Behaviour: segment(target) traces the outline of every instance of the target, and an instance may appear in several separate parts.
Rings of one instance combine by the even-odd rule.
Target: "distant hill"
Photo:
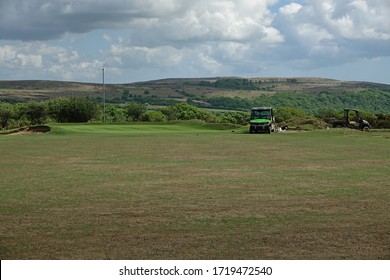
[[[211,77],[213,78],[166,79],[125,84],[106,84],[106,101],[112,103],[122,103],[133,101],[155,105],[169,105],[181,102],[186,102],[201,107],[228,109],[239,109],[246,110],[252,106],[288,106],[299,107],[308,112],[314,111],[323,108],[339,109],[343,107],[356,107],[374,113],[390,113],[390,85],[366,82],[344,81],[320,78],[290,78],[264,77],[252,78],[230,77]],[[103,95],[102,84],[54,81],[0,81],[0,101],[21,102],[32,100],[44,100],[61,97],[91,97],[101,102]]]

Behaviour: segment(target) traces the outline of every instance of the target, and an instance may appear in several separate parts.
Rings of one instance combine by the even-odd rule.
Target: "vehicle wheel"
[[[367,126],[363,127],[363,129],[364,132],[369,132],[370,130],[371,129]]]

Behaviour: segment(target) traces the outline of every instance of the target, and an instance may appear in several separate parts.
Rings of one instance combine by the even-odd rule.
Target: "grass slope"
[[[54,127],[51,133],[35,135],[0,136],[1,168],[0,199],[0,259],[390,259],[390,206],[388,202],[390,191],[388,180],[390,161],[388,132],[361,133],[357,131],[338,129],[299,133],[286,133],[267,135],[250,135],[177,124],[169,127],[156,125],[116,126],[69,125]]]
[[[209,132],[224,131],[224,130],[241,128],[240,126],[232,124],[214,124],[196,120],[189,121],[180,121],[165,123],[147,123],[121,124],[108,125],[102,124],[71,124],[53,125],[54,133],[60,134],[75,133],[87,133],[114,134],[123,134],[146,133],[170,133],[175,132],[179,133],[194,132],[203,132],[201,133]]]

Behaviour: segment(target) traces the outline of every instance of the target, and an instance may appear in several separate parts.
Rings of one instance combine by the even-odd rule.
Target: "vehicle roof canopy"
[[[272,110],[274,108],[270,107],[254,107],[250,110],[255,111],[263,111],[264,109],[264,111],[268,110]]]
[[[359,110],[358,109],[350,108],[344,108],[344,111],[352,111],[359,112]]]

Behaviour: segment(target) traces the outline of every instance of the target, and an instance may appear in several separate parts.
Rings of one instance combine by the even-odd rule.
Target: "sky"
[[[382,0],[187,0],[0,0],[0,80],[55,80],[89,82],[100,82],[102,78],[102,68],[105,68],[106,83],[124,83],[169,78],[179,78],[229,76],[252,77],[319,77],[343,80],[376,82],[390,84],[390,0]]]

